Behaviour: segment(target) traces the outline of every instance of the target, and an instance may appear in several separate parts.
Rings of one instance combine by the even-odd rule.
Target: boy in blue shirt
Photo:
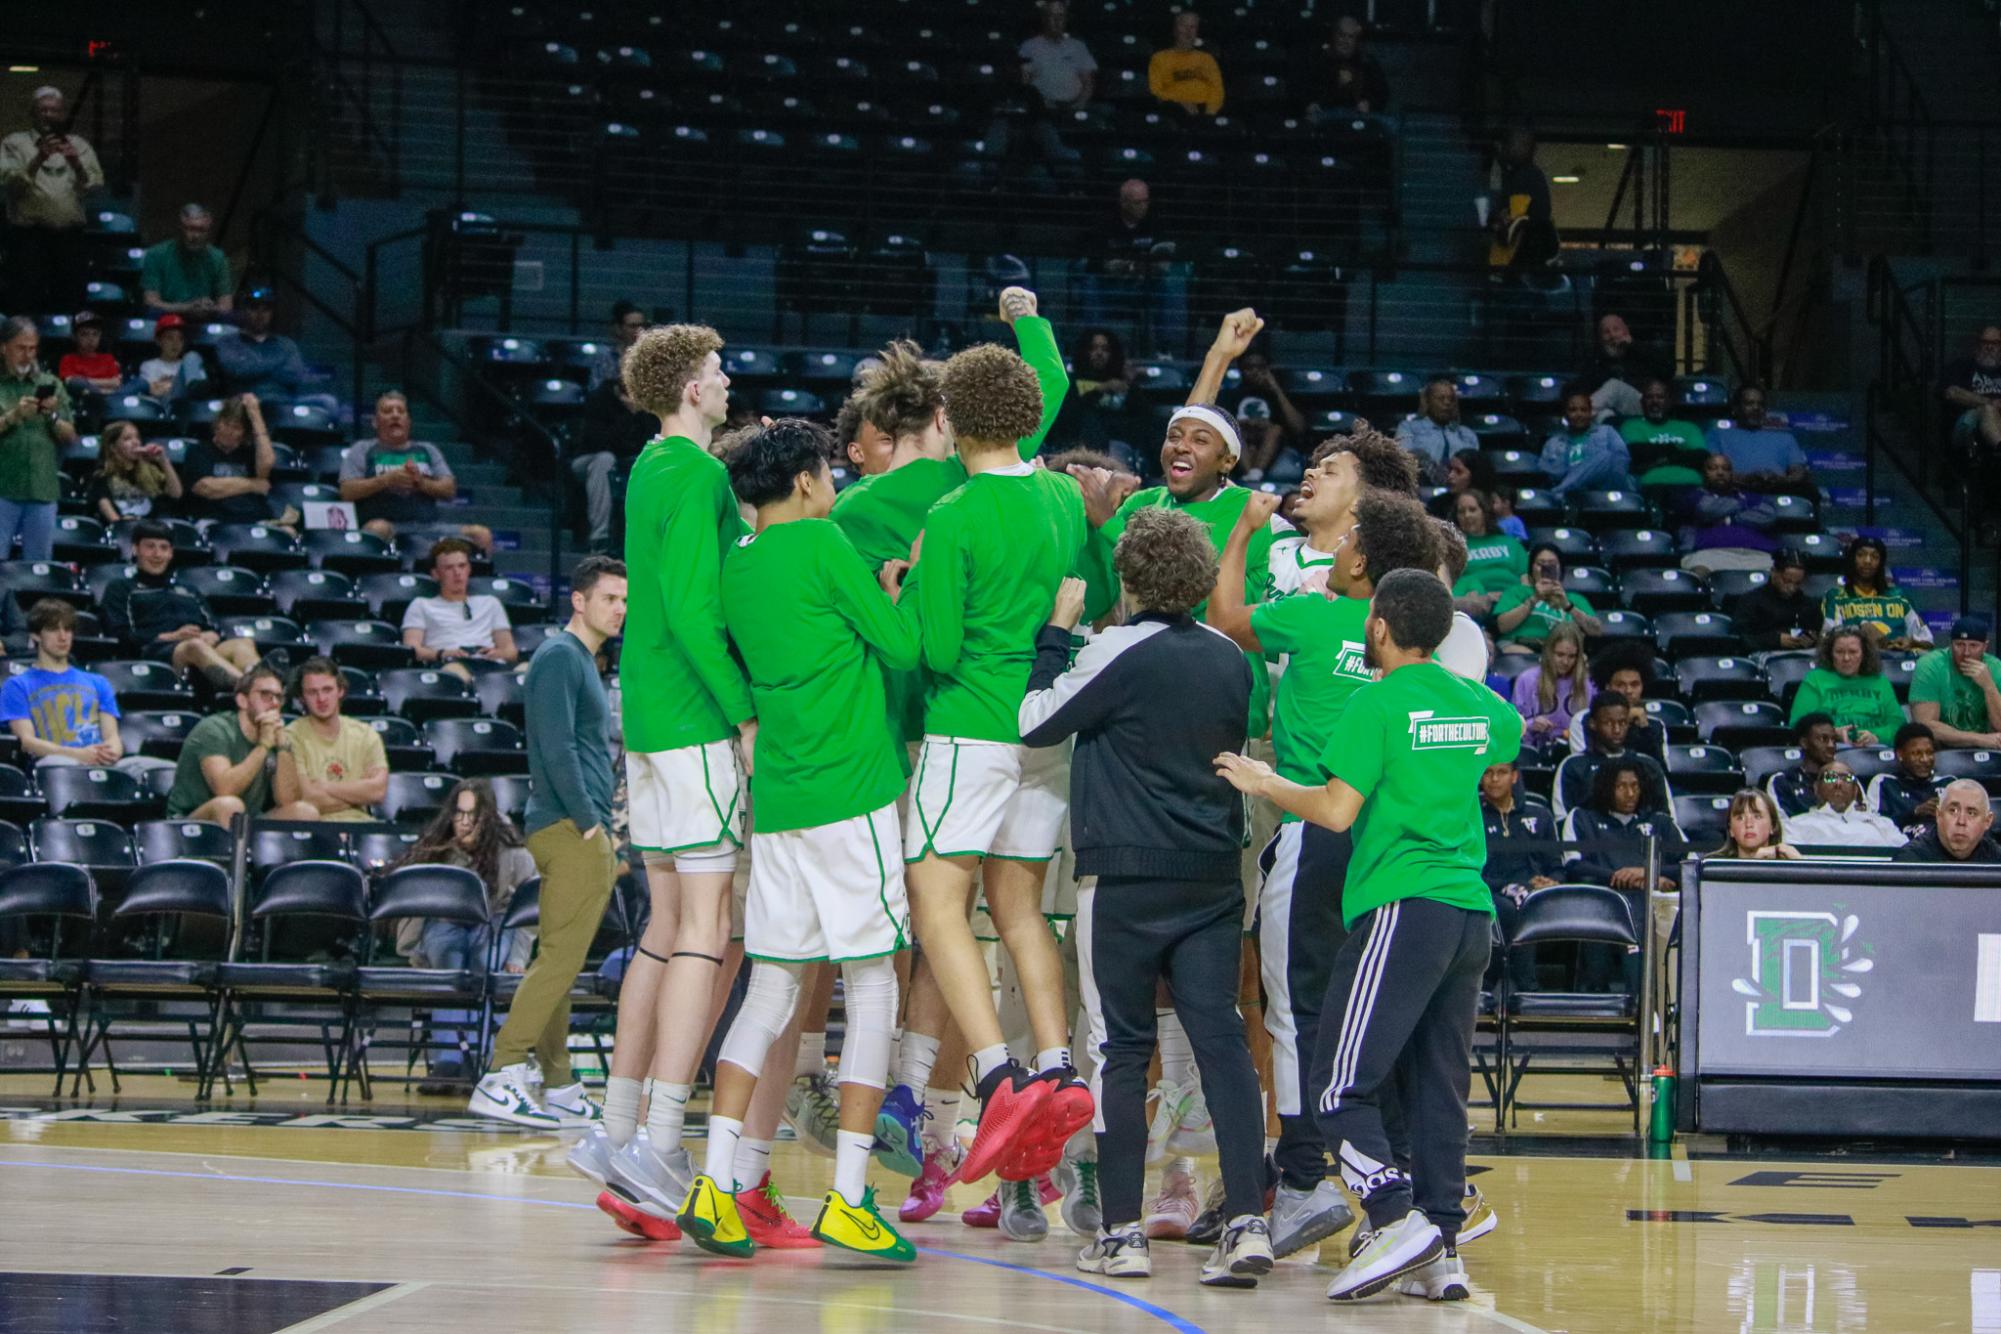
[[[72,764],[120,767],[135,771],[162,765],[166,762],[142,758],[126,761],[117,723],[119,712],[114,692],[107,678],[72,666],[69,660],[78,616],[71,604],[55,599],[42,599],[30,611],[27,624],[36,650],[35,665],[0,685],[0,717],[19,741],[23,752],[41,764]]]

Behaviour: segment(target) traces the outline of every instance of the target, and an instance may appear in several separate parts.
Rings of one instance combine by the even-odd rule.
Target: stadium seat
[[[272,615],[255,617],[233,616],[219,618],[218,629],[224,639],[249,639],[255,644],[260,657],[267,657],[277,650],[293,651],[306,642],[302,628],[288,618]]]
[[[476,716],[479,711],[479,703],[469,684],[454,674],[429,669],[406,668],[384,671],[378,679],[385,699],[394,713],[418,723],[437,718]]]
[[[145,792],[137,778],[119,769],[95,766],[47,766],[38,771],[39,784],[52,817],[73,821],[104,821],[123,824],[160,815],[160,803]]]
[[[250,831],[248,847],[249,865],[260,876],[293,862],[309,860],[342,861],[347,855],[345,831],[333,823],[301,823],[278,825],[260,822]]]
[[[1689,843],[1696,847],[1719,847],[1728,836],[1728,819],[1732,796],[1728,794],[1677,794],[1673,800],[1675,820]]]
[[[521,677],[513,672],[485,672],[476,677],[474,684],[475,694],[479,697],[481,712],[484,716],[504,720],[519,728],[525,724],[525,713]]]
[[[1608,1073],[1603,1069],[1566,1064],[1586,1056],[1609,1060],[1624,1085],[1638,1134],[1641,1104],[1638,1087],[1640,1036],[1636,998],[1628,993],[1518,992],[1508,987],[1503,994],[1501,1047],[1503,1116],[1533,1105],[1519,1098],[1519,1088],[1534,1058],[1545,1055],[1565,1064],[1542,1063],[1544,1073]],[[1563,884],[1532,892],[1522,904],[1506,941],[1507,949],[1561,942],[1629,949],[1640,943],[1626,899],[1617,891],[1595,885]],[[1558,1042],[1547,1048],[1532,1042],[1540,1034],[1554,1035]]]
[[[1773,698],[1789,709],[1800,683],[1816,664],[1815,654],[1811,650],[1775,651],[1766,655],[1764,664],[1768,688]]]
[[[1511,683],[1522,674],[1539,663],[1539,655],[1533,653],[1515,652],[1502,652],[1495,655],[1489,667],[1489,675],[1495,679]]]
[[[1708,610],[1711,604],[1706,585],[1693,573],[1677,569],[1639,569],[1629,570],[1621,582],[1622,594],[1627,606],[1653,617],[1672,612],[1691,612]]]
[[[1794,534],[1817,533],[1820,525],[1816,507],[1813,502],[1802,497],[1791,495],[1774,495],[1766,498],[1777,514],[1777,520],[1772,529],[1773,534]]]
[[[95,519],[80,515],[59,515],[53,550],[55,560],[74,566],[85,567],[116,559],[117,550],[104,525]]]
[[[1636,529],[1615,529],[1604,534],[1600,542],[1606,560],[1616,571],[1637,567],[1665,568],[1677,565],[1680,555],[1673,533],[1659,529],[1640,528]]]
[[[109,891],[122,887],[135,864],[130,837],[122,827],[107,820],[71,820],[45,818],[36,820],[29,826],[29,843],[32,859],[38,862],[64,862],[86,867],[100,888]]]
[[[1729,616],[1719,612],[1697,611],[1693,612],[1665,612],[1656,616],[1654,622],[1657,639],[1662,652],[1671,658],[1705,654],[1729,654],[1741,645]]]
[[[391,771],[423,770],[432,763],[431,750],[423,743],[421,730],[417,724],[408,719],[394,716],[364,714],[357,710],[353,715],[368,724],[381,737]]]
[[[7,821],[0,821],[0,867],[20,865],[28,861],[29,853],[26,833],[20,826]]]
[[[393,772],[389,775],[387,795],[379,806],[384,819],[390,822],[409,825],[420,825],[429,821],[442,806],[447,796],[458,780],[451,773]]]
[[[357,1012],[349,1063],[351,1079],[358,1070],[366,1081],[365,1064],[369,1048],[416,1050],[428,1046],[427,1024],[406,1026],[402,1033],[378,1031],[378,1014],[384,1008],[405,1010],[439,1008],[481,1009],[486,998],[485,962],[457,969],[375,964],[383,931],[370,932],[367,959],[356,971]],[[450,922],[473,928],[485,927],[489,918],[485,884],[471,868],[442,864],[402,866],[380,877],[370,895],[368,919],[380,927],[412,918]],[[474,1049],[466,1052],[462,1066],[472,1071],[484,1070],[484,1026],[472,1030]]]
[[[1737,750],[1738,759],[1745,772],[1747,785],[1762,787],[1771,775],[1798,764],[1802,757],[1802,751],[1796,747],[1784,745],[1746,746]]]
[[[1495,412],[1476,412],[1465,416],[1462,422],[1475,434],[1483,451],[1491,453],[1502,450],[1515,451],[1526,442],[1526,430],[1515,417]]]
[[[1953,778],[1968,778],[1984,782],[2001,779],[2001,752],[1978,749],[1955,749],[1939,749],[1936,761],[1936,773]]]
[[[547,616],[549,607],[532,585],[518,579],[491,576],[484,577],[474,576],[468,584],[470,594],[494,596],[507,608],[511,620],[518,616],[524,619],[540,619]]]
[[[396,572],[400,561],[390,544],[373,534],[357,530],[309,529],[303,536],[302,544],[313,566],[358,577],[370,574]]]
[[[1759,747],[1782,746],[1794,733],[1779,705],[1767,701],[1711,699],[1694,705],[1695,718],[1699,734],[1703,740],[1728,749],[1740,756]]]
[[[513,724],[495,718],[436,718],[424,725],[424,738],[436,753],[438,767],[468,776],[525,772],[527,762],[523,735]]]
[[[261,577],[250,568],[226,564],[196,567],[178,573],[177,581],[207,599],[211,612],[218,616],[252,616],[268,614],[277,609],[276,603]]]
[[[420,831],[405,829],[393,830],[376,828],[357,834],[351,840],[350,859],[368,873],[372,875],[396,864],[414,847],[421,837]]]
[[[1569,565],[1564,569],[1563,586],[1567,591],[1583,595],[1595,603],[1609,600],[1616,596],[1617,582],[1608,570],[1589,565]]]
[[[31,922],[48,925],[46,950],[25,948],[39,941],[24,930],[21,957],[0,957],[0,997],[44,1002],[49,1010],[43,1021],[53,1057],[56,1077],[55,1092],[60,1096],[72,1049],[76,1042],[84,967],[81,960],[90,940],[99,907],[98,891],[86,869],[78,865],[24,864],[0,869],[0,925],[27,927]]]
[[[1495,471],[1497,479],[1504,484],[1528,486],[1532,491],[1546,480],[1535,452],[1511,447],[1487,451],[1487,456]],[[1563,507],[1551,501],[1546,503],[1531,497],[1531,514],[1537,523],[1558,521],[1564,517]],[[1521,514],[1518,498],[1516,512],[1527,524],[1532,519]]]
[[[368,601],[360,596],[355,583],[349,576],[333,570],[293,569],[274,571],[267,581],[271,596],[279,612],[302,624],[325,620],[366,619],[370,612]]]
[[[234,862],[235,840],[229,829],[219,824],[203,821],[158,819],[139,821],[132,830],[137,858],[141,866],[164,861],[195,859],[212,861],[228,867]]]
[[[1756,570],[1719,570],[1711,573],[1709,580],[1712,598],[1718,609],[1734,615],[1736,601],[1748,593],[1769,583],[1769,573]]]
[[[193,690],[166,664],[142,660],[102,662],[94,665],[92,670],[107,678],[118,698],[121,709],[180,711],[192,711],[196,702]]]
[[[550,634],[561,628],[544,622],[535,622],[524,624],[516,624],[513,629],[513,635],[520,659],[524,661],[528,660]]]
[[[1890,680],[1895,694],[1900,703],[1907,702],[1910,688],[1921,654],[1883,653],[1883,671]]]
[[[1601,632],[1597,639],[1601,644],[1617,641],[1644,640],[1650,644],[1654,642],[1654,632],[1651,620],[1639,612],[1618,608],[1610,608],[1599,612]]]
[[[183,520],[169,519],[159,520],[167,526],[175,551],[174,567],[179,572],[191,566],[211,563],[212,553],[207,537],[194,525]],[[127,563],[132,559],[133,523],[120,523],[110,530],[118,546],[121,559]]]
[[[1866,788],[1870,780],[1881,774],[1893,772],[1897,769],[1896,751],[1887,743],[1890,738],[1882,738],[1886,744],[1874,747],[1863,746],[1842,748],[1837,757],[1847,763],[1860,782]]]
[[[1804,560],[1810,575],[1825,575],[1838,574],[1842,568],[1844,558],[1840,539],[1820,532],[1799,535],[1791,544]]]
[[[0,590],[14,597],[24,611],[36,601],[47,598],[65,601],[86,611],[91,608],[91,593],[76,572],[68,566],[50,561],[0,560]]]
[[[410,603],[419,597],[436,597],[439,591],[436,580],[427,574],[394,571],[363,574],[354,581],[357,592],[367,603],[376,618],[398,626]]]
[[[489,780],[498,809],[518,830],[525,821],[525,812],[531,786],[529,779],[524,775],[496,775]]]
[[[416,651],[403,642],[401,632],[388,622],[357,619],[313,621],[307,628],[307,633],[320,652],[344,666],[350,665],[373,671],[413,667]]]
[[[307,447],[340,442],[343,438],[342,426],[325,407],[311,404],[295,403],[283,407],[271,414],[268,426],[274,439],[290,446]]]
[[[1747,657],[1690,655],[1676,662],[1674,676],[1679,694],[1692,703],[1723,700],[1732,701],[1762,700],[1766,694],[1764,676],[1755,661]]]
[[[1568,508],[1562,500],[1540,488],[1525,486],[1518,491],[1514,506],[1515,514],[1529,528],[1562,523],[1568,518]]]
[[[282,530],[262,524],[218,523],[209,530],[209,539],[218,559],[227,564],[258,571],[304,568],[307,562],[306,553],[297,540]]]
[[[1727,382],[1719,378],[1704,376],[1679,377],[1674,384],[1675,401],[1688,416],[1698,421],[1715,419],[1728,410],[1729,390]]]
[[[1662,726],[1669,742],[1679,744],[1690,744],[1699,739],[1693,712],[1687,705],[1678,700],[1665,698],[1648,698],[1643,701],[1643,708],[1650,719]]]
[[[1569,496],[1575,523],[1596,533],[1603,533],[1646,525],[1652,518],[1651,509],[1644,496],[1635,490],[1575,491]]]
[[[12,764],[0,764],[0,817],[11,824],[24,825],[47,815],[47,803],[26,772]]]
[[[1667,749],[1667,771],[1671,784],[1679,793],[1728,795],[1743,785],[1744,775],[1733,754],[1724,747],[1704,744],[1671,745]]]

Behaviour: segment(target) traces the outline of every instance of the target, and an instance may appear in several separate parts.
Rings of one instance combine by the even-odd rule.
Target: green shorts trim
[[[908,946],[900,946],[896,949],[856,956],[836,956],[824,955],[795,958],[746,953],[745,957],[753,961],[790,965],[805,965],[809,964],[857,962],[891,957],[903,951]]]
[[[1060,848],[1046,856],[1024,856],[994,853],[981,854],[991,860],[1002,860],[1025,864],[1046,865],[1062,854]]]
[[[928,767],[930,747],[929,743],[921,744],[917,770],[911,789],[911,810],[923,835],[922,852],[916,857],[905,857],[906,864],[923,861],[925,855],[952,856],[983,856],[983,853],[935,853],[934,838],[943,825],[955,795],[958,747],[955,741],[952,745],[952,761],[948,774],[948,784],[944,807],[939,811],[935,821],[927,818],[923,806],[923,780]]]

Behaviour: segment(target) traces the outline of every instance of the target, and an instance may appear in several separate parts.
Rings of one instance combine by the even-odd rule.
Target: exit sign
[[[1680,135],[1686,132],[1686,109],[1656,108],[1654,112],[1657,132],[1670,135]]]

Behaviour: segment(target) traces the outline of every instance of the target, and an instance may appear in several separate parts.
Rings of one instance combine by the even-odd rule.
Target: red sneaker
[[[998,1173],[1002,1180],[1026,1180],[1047,1174],[1060,1162],[1063,1150],[1069,1139],[1092,1120],[1095,1106],[1088,1087],[1071,1067],[1060,1067],[1035,1076],[1035,1082],[1049,1089],[1040,1114],[1032,1129],[1018,1141],[1013,1155],[1003,1163]]]
[[[770,1184],[770,1175],[768,1171],[756,1186],[737,1191],[734,1198],[746,1230],[759,1248],[788,1249],[811,1249],[821,1247],[821,1242],[789,1215],[779,1194]]]
[[[1041,1109],[1052,1089],[1049,1082],[1031,1078],[1019,1066],[1009,1063],[990,1072],[979,1088],[982,1110],[975,1139],[957,1175],[960,1182],[977,1182],[1003,1164],[1018,1150],[1021,1139],[1040,1119]]]
[[[609,1216],[624,1231],[634,1236],[653,1241],[676,1242],[682,1238],[682,1233],[674,1221],[647,1213],[635,1207],[611,1191],[605,1190],[600,1192],[596,1200],[597,1207]]]

